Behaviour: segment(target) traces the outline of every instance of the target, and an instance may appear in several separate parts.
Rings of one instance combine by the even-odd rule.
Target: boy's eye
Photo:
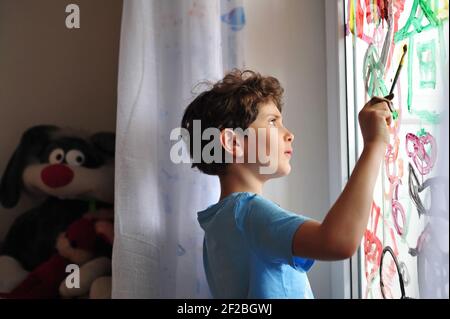
[[[270,119],[269,122],[270,124],[276,126],[276,119],[274,118],[275,119]]]

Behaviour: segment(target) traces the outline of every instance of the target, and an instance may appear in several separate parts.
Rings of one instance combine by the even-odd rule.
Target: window
[[[351,171],[363,148],[363,142],[357,122],[357,113],[372,96],[388,96],[406,44],[404,63],[394,90],[394,107],[398,117],[390,128],[390,142],[377,180],[369,223],[359,253],[358,278],[352,278],[359,283],[359,296],[363,298],[400,298],[398,268],[403,282],[406,296],[416,298],[421,296],[422,283],[426,281],[427,274],[442,276],[441,287],[434,287],[448,297],[448,251],[439,251],[439,247],[434,247],[434,257],[442,258],[443,264],[432,262],[424,252],[434,233],[430,231],[431,210],[447,209],[446,220],[448,233],[448,180],[439,175],[439,165],[449,165],[440,163],[440,127],[448,113],[448,56],[448,0],[390,0],[386,1],[366,0],[344,0],[346,81],[347,95],[347,126],[349,157],[349,171]],[[394,253],[384,259],[382,270],[384,292],[380,287],[380,266],[383,250]]]

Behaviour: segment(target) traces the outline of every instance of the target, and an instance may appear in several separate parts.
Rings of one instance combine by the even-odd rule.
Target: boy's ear
[[[101,153],[105,154],[109,157],[114,157],[115,155],[115,133],[109,132],[100,132],[93,135],[92,135],[90,139],[95,148],[101,152]]]
[[[220,138],[221,144],[225,151],[234,157],[239,158],[244,156],[244,147],[243,142],[239,137],[236,132],[235,133],[232,129],[226,128],[221,131]]]
[[[22,177],[23,172],[30,159],[39,155],[39,154],[50,141],[50,133],[59,129],[58,127],[49,125],[39,125],[29,129],[24,133],[18,146],[9,161],[0,183],[0,204],[6,208],[10,208],[15,206],[19,200],[21,189],[23,184]]]

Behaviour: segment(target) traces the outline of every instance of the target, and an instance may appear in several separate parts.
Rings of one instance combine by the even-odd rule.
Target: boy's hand
[[[358,116],[359,121],[364,142],[364,147],[373,144],[381,144],[385,147],[389,142],[389,136],[388,127],[392,121],[390,107],[392,103],[393,94],[383,97],[374,97],[363,107]]]

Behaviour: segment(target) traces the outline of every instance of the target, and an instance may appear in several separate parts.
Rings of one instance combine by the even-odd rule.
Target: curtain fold
[[[245,16],[242,1],[178,0],[165,1],[135,0],[124,0],[122,23],[119,65],[115,189],[115,238],[113,254],[113,298],[209,298],[210,294],[203,271],[202,255],[203,233],[197,222],[197,212],[216,202],[219,197],[219,185],[217,177],[208,176],[190,168],[190,164],[173,164],[169,155],[174,142],[170,140],[170,132],[179,126],[184,109],[194,97],[193,87],[202,80],[218,81],[228,69],[244,66],[242,41],[245,23]]]

